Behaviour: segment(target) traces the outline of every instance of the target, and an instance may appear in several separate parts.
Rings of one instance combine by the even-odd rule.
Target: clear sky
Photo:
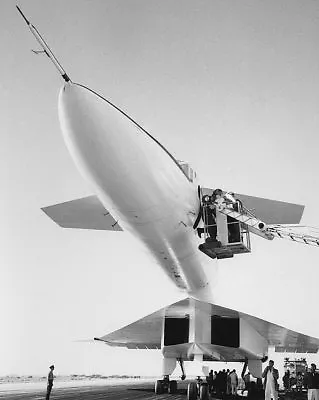
[[[252,195],[305,204],[304,224],[319,226],[318,202],[319,58],[319,2],[310,0],[241,0],[174,1],[132,0],[55,0],[20,0],[19,4],[27,16],[47,40],[73,81],[84,84],[101,93],[123,109],[166,146],[177,158],[190,162],[197,172],[204,186],[218,187]],[[2,189],[0,213],[1,266],[0,271],[0,374],[45,374],[49,365],[54,361],[57,373],[110,373],[160,374],[160,352],[142,352],[109,348],[101,344],[77,343],[73,341],[103,335],[183,297],[127,233],[62,230],[41,212],[41,207],[89,195],[92,191],[75,168],[63,142],[57,114],[57,96],[63,81],[45,56],[35,56],[30,49],[39,49],[11,0],[2,0],[0,4],[0,108],[0,174]],[[252,241],[253,253],[219,262],[219,296],[223,305],[252,314],[307,334],[319,337],[318,305],[319,249],[281,240],[269,242],[255,236]]]

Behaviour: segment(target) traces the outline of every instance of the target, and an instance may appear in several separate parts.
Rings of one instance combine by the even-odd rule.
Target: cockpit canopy
[[[196,178],[196,173],[192,168],[189,163],[185,162],[186,161],[177,160],[178,163],[184,173],[188,179],[189,181],[194,182],[194,181]]]

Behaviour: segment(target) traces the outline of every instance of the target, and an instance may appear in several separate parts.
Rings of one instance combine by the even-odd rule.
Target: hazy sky
[[[122,108],[160,141],[179,159],[189,161],[198,173],[204,186],[218,187],[252,195],[305,204],[304,224],[319,226],[318,202],[319,58],[319,2],[310,0],[250,0],[167,1],[139,0],[54,0],[19,0],[21,8],[46,39],[72,79],[97,91]],[[56,373],[161,373],[160,352],[133,351],[109,348],[103,344],[77,343],[73,341],[103,335],[183,297],[127,233],[104,232],[77,230],[64,230],[53,223],[39,208],[88,195],[93,192],[75,168],[62,139],[57,112],[57,96],[63,82],[46,57],[34,55],[30,49],[39,49],[11,0],[1,0],[0,5],[0,95],[1,119],[0,174],[2,187],[0,237],[1,242],[0,295],[0,373],[44,374],[51,363],[56,363]],[[269,242],[255,236],[252,240],[253,253],[219,261],[219,296],[223,305],[255,315],[307,334],[319,337],[318,305],[319,249],[281,240]]]

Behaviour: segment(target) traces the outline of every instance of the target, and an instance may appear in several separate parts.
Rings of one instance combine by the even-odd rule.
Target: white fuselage
[[[216,268],[214,260],[209,259],[198,250],[198,245],[202,242],[198,237],[193,225],[199,211],[198,187],[196,182],[191,182],[181,169],[176,161],[165,148],[122,111],[94,92],[78,84],[68,83],[61,89],[59,101],[59,117],[66,144],[77,166],[86,179],[90,182],[100,200],[124,230],[128,231],[138,238],[178,287],[190,293],[207,292],[210,284],[203,265],[209,263],[212,269]]]

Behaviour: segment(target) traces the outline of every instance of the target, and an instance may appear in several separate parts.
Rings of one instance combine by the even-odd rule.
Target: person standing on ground
[[[249,392],[250,386],[250,372],[249,372],[243,377],[244,385],[245,385],[243,390],[242,391],[242,395],[245,390]]]
[[[212,390],[211,392],[214,393],[216,392],[217,384],[217,371],[214,371],[213,377]]]
[[[270,360],[268,365],[265,369],[262,375],[264,379],[265,399],[266,400],[278,400],[278,384],[277,380],[279,379],[279,375],[278,370],[274,368],[274,361]]]
[[[231,378],[230,376],[231,372],[228,368],[226,372],[227,376],[227,380],[226,391],[226,395],[230,395],[231,393]]]
[[[296,386],[297,392],[302,392],[303,381],[303,377],[301,372],[299,371],[297,374],[296,381],[297,379]]]
[[[288,391],[290,388],[290,372],[288,369],[285,373],[283,378],[282,378],[285,390]]]
[[[227,376],[228,376],[226,371],[224,368],[221,373],[221,388],[222,396],[224,396],[227,392]]]
[[[49,400],[52,388],[53,387],[54,375],[53,376],[54,365],[49,366],[50,370],[48,374],[47,389],[46,400]]]
[[[232,396],[237,396],[238,378],[235,368],[230,374],[231,392]]]
[[[211,393],[213,384],[213,374],[214,376],[213,370],[210,370],[209,375],[207,380],[209,393]]]
[[[308,400],[319,400],[319,375],[317,371],[316,373],[316,365],[312,363],[310,371],[305,374],[304,381],[304,385],[305,387],[308,391]]]

